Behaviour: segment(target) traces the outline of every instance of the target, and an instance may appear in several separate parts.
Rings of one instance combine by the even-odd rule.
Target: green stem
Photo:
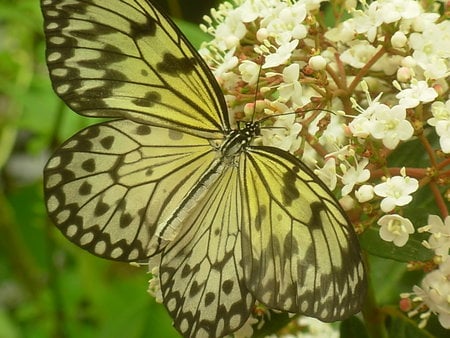
[[[366,297],[362,312],[366,326],[366,328],[370,338],[388,338],[388,334],[386,330],[385,323],[385,315],[380,309],[377,304],[375,297],[375,291],[372,283],[369,277],[368,284],[368,288]],[[368,264],[365,265],[368,266]]]

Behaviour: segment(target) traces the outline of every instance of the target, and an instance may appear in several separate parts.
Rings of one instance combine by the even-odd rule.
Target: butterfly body
[[[47,42],[47,61],[54,89],[69,106],[81,115],[116,119],[90,126],[64,142],[47,163],[44,173],[44,191],[49,217],[70,241],[96,255],[108,259],[127,261],[141,261],[149,258],[159,269],[159,283],[164,304],[172,317],[176,328],[184,337],[221,337],[232,333],[244,325],[257,301],[272,309],[309,315],[327,321],[343,319],[359,311],[365,292],[365,273],[357,237],[350,222],[335,197],[307,166],[290,153],[277,148],[254,144],[260,130],[259,121],[248,121],[243,128],[233,128],[229,120],[225,99],[215,78],[199,55],[169,18],[162,14],[148,0],[43,0],[42,4]]]

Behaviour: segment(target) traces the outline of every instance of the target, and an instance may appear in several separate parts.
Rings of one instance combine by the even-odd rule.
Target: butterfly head
[[[220,148],[221,155],[224,157],[234,157],[240,154],[246,147],[250,145],[255,137],[260,135],[260,127],[259,122],[246,122],[244,128],[233,129],[229,132]]]

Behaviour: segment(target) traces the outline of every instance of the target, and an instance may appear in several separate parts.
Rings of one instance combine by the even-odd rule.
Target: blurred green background
[[[93,121],[73,113],[58,99],[51,88],[44,57],[45,48],[39,0],[0,0],[0,166],[1,170],[0,191],[0,338],[81,337],[178,337],[163,306],[156,303],[146,292],[149,276],[145,269],[103,260],[82,251],[67,241],[49,221],[45,211],[42,189],[42,169],[54,148],[71,135]],[[174,16],[189,22],[199,22],[211,6],[211,1],[159,1]],[[190,30],[198,33],[196,26],[183,24],[183,29],[191,36]]]
[[[88,338],[142,337],[163,338],[178,337],[163,306],[156,303],[146,292],[149,276],[145,269],[103,260],[86,253],[66,240],[49,221],[46,215],[42,191],[42,170],[52,151],[67,138],[95,120],[81,117],[71,111],[60,101],[51,88],[44,57],[45,48],[39,0],[0,0],[0,167],[1,171],[0,190],[0,338]],[[395,312],[399,293],[411,290],[412,286],[420,281],[421,273],[407,273],[404,262],[415,256],[415,252],[395,251],[390,247],[380,250],[383,244],[374,228],[363,237],[363,246],[369,252],[389,259],[371,257],[371,276],[379,305],[392,307],[392,319],[389,324],[395,337],[432,337],[425,333],[405,330],[404,326],[415,327],[409,320]],[[193,22],[199,23],[216,1],[194,0],[159,1],[173,17],[196,46],[205,38]],[[416,214],[414,218],[426,222],[425,206],[433,203],[422,195],[419,208],[411,208]],[[433,319],[434,337],[446,336]],[[411,150],[401,149],[402,156],[411,157]]]

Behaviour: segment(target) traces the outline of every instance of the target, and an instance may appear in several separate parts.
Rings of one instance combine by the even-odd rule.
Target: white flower
[[[339,145],[339,147],[347,142],[345,122],[344,121],[344,117],[337,114],[330,114],[326,112],[318,115],[316,119],[310,125],[308,129],[310,131],[314,130],[313,125],[317,127],[320,125],[320,121],[323,117],[322,114],[324,115],[329,114],[329,124],[323,132],[322,136],[320,136],[319,141],[327,150],[332,150],[336,149],[336,146]],[[318,132],[314,131],[314,135]]]
[[[219,65],[214,71],[214,75],[219,79],[225,77],[227,72],[235,68],[238,64],[238,59],[235,55],[234,57],[235,49],[232,49],[226,53],[223,57],[220,64]]]
[[[440,101],[434,102],[433,102],[431,106],[431,110],[433,117],[427,120],[427,123],[432,126],[436,126],[436,124],[440,121],[450,121],[450,100],[447,100],[445,103]]]
[[[450,40],[450,23],[448,19],[436,24],[432,21],[438,18],[435,16],[427,19],[424,24],[424,27],[420,27],[423,31],[420,33],[412,33],[409,38],[409,44],[414,51],[412,56],[420,67],[424,70],[424,75],[428,78],[435,79],[444,78],[449,75],[449,64],[448,60],[450,56],[450,44],[445,42]],[[433,15],[437,13],[429,13]]]
[[[278,89],[279,95],[279,100],[282,102],[286,102],[290,99],[294,105],[294,108],[302,105],[302,88],[300,83],[298,80],[300,72],[300,68],[299,64],[295,63],[284,68],[283,73],[283,83],[279,85]]]
[[[399,142],[407,140],[413,136],[414,130],[410,122],[406,120],[406,110],[403,106],[397,105],[391,108],[384,104],[380,104],[372,116],[371,133],[374,138],[381,139],[384,145],[389,149],[395,149]]]
[[[307,327],[307,333],[302,333],[298,335],[298,337],[307,338],[317,338],[321,337],[334,338],[338,338],[339,334],[338,330],[328,323],[325,323],[317,319],[305,316],[301,316],[298,320],[298,324],[302,327]]]
[[[301,1],[292,3],[290,6],[282,3],[281,2],[279,11],[273,11],[272,15],[268,16],[262,20],[261,25],[267,29],[269,36],[275,37],[275,41],[280,44],[283,42],[293,39],[303,39],[307,34],[307,30],[302,23],[306,17],[307,12],[304,4]],[[286,6],[282,9],[282,5]]]
[[[353,15],[353,19],[347,20],[352,26],[356,33],[361,34],[366,34],[368,41],[373,42],[376,37],[378,27],[380,27],[383,22],[382,18],[378,12],[378,5],[376,2],[372,2],[364,11],[360,10],[354,11]]]
[[[383,20],[383,22],[388,23],[392,23],[400,20],[401,19],[412,19],[419,16],[422,12],[422,9],[420,5],[417,1],[409,0],[389,0],[387,1],[376,1],[379,7],[378,14]]]
[[[365,66],[370,59],[374,56],[381,47],[376,48],[370,44],[366,41],[362,40],[356,40],[351,43],[351,47],[344,51],[340,56],[341,61],[355,68],[359,69]]]
[[[407,242],[410,234],[414,233],[414,228],[411,221],[408,219],[396,214],[392,214],[388,215],[384,215],[378,220],[377,224],[381,226],[379,231],[380,237],[384,240],[389,242],[393,242],[396,246],[400,247],[404,246]]]
[[[440,143],[441,148],[444,153],[450,153],[450,121],[439,121],[436,125],[436,132],[440,137],[439,141]]]
[[[282,44],[281,46],[277,48],[275,52],[270,54],[265,57],[265,61],[263,65],[262,66],[263,69],[265,69],[278,66],[287,62],[290,58],[292,54],[292,53],[297,46],[299,42],[298,40],[294,40],[290,42]]]
[[[253,85],[257,82],[260,72],[260,65],[252,61],[248,60],[243,60],[239,66],[238,68],[241,73],[242,80],[246,82],[251,85]]]
[[[372,121],[366,116],[362,115],[358,115],[357,117],[352,120],[349,124],[349,128],[354,137],[367,138],[370,134],[370,132],[372,128]]]
[[[362,183],[366,181],[370,178],[370,171],[365,168],[369,162],[369,161],[366,157],[359,162],[356,163],[356,167],[352,166],[350,168],[346,168],[344,165],[341,165],[341,169],[344,173],[342,177],[342,183],[345,185],[342,189],[342,195],[346,195],[352,191],[355,184]]]
[[[425,103],[433,101],[438,95],[434,88],[429,87],[426,81],[419,81],[415,83],[411,83],[410,88],[404,89],[397,94],[395,98],[399,99],[399,104],[407,108],[413,108],[417,106],[422,102]]]
[[[231,49],[237,47],[240,41],[245,35],[247,32],[246,26],[244,24],[240,16],[237,11],[232,11],[227,15],[226,20],[223,25],[219,25],[216,29],[215,34],[215,38],[219,46],[223,46],[223,49]]]
[[[325,164],[322,168],[314,170],[314,173],[320,178],[322,182],[326,184],[330,190],[334,190],[336,186],[337,182],[336,167],[336,163],[335,158],[331,157],[326,160]]]
[[[446,153],[450,153],[450,100],[448,100],[444,103],[439,101],[435,102],[431,105],[431,110],[433,117],[427,120],[428,124],[435,127],[437,133],[440,138],[440,145],[442,150]]]
[[[381,96],[380,95],[373,100],[371,98],[367,88],[367,84],[364,82],[362,82],[363,86],[366,87],[365,92],[367,99],[368,103],[368,107],[364,109],[355,101],[353,101],[352,106],[359,114],[350,122],[349,127],[350,131],[352,132],[353,136],[358,137],[365,138],[369,136],[372,128],[373,121],[372,117],[375,111],[379,110],[380,102],[378,102]]]
[[[301,140],[299,138],[299,134],[303,126],[295,121],[295,115],[291,114],[289,115],[282,115],[276,118],[278,119],[273,123],[273,128],[262,129],[261,133],[263,137],[263,144],[272,146],[288,151],[293,152],[297,150],[300,145]]]
[[[325,338],[323,337],[332,338],[339,338],[339,332],[336,327],[329,323],[325,323],[317,319],[310,317],[304,316],[300,316],[297,320],[297,325],[302,328],[298,333],[292,334],[275,334],[265,337],[268,338]]]
[[[414,285],[413,290],[417,298],[421,300],[430,310],[432,312],[438,315],[438,319],[441,325],[446,329],[450,329],[450,258],[438,266],[440,268],[432,271],[425,276],[421,283],[421,287],[415,286]]]
[[[449,255],[450,245],[450,216],[447,216],[443,222],[439,216],[433,215],[429,215],[428,220],[428,224],[424,227],[420,229],[421,231],[425,230],[431,234],[427,242],[426,243],[426,247],[433,250],[435,254],[440,256],[445,259]]]
[[[150,280],[149,279],[148,293],[155,298],[156,302],[161,303],[163,302],[163,298],[161,289],[160,285],[159,270],[159,266],[154,266],[156,267],[152,268],[150,272],[151,272],[152,276]],[[151,259],[149,263],[149,264],[153,264]]]
[[[412,201],[412,196],[409,195],[415,191],[419,188],[418,182],[416,179],[403,175],[401,176],[395,176],[387,179],[386,182],[378,184],[374,188],[375,194],[381,197],[384,197],[380,205],[381,209],[385,212],[389,212],[395,208],[395,206],[404,206],[408,204]]]

